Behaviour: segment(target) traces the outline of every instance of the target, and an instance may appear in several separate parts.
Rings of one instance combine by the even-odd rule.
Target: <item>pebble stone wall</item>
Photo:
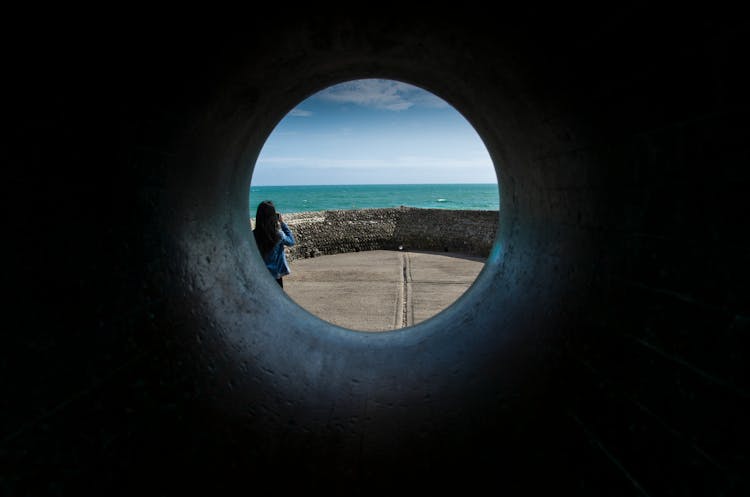
[[[375,250],[419,250],[453,252],[474,256],[487,257],[493,244],[498,224],[498,211],[427,209],[407,207],[348,210],[335,210],[284,214],[284,218],[295,236],[297,244],[288,250],[288,258],[292,260],[341,253]],[[255,221],[251,220],[251,229]]]

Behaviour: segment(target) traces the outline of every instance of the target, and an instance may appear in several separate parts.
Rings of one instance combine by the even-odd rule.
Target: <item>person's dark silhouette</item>
[[[286,256],[285,247],[295,245],[294,236],[280,214],[276,210],[272,201],[266,200],[259,204],[256,213],[255,227],[253,232],[256,243],[265,263],[271,274],[283,289],[283,277],[291,273]]]

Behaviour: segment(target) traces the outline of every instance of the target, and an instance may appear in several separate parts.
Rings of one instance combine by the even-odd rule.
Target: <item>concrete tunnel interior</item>
[[[16,139],[26,151],[10,179],[20,193],[32,184],[35,202],[13,228],[22,236],[23,262],[10,269],[16,291],[10,307],[23,310],[27,325],[5,338],[5,390],[0,488],[14,495],[91,491],[172,495],[188,491],[221,495],[237,489],[309,490],[356,494],[489,486],[512,496],[553,489],[585,495],[740,495],[747,490],[747,411],[748,251],[742,240],[742,196],[747,187],[746,92],[739,61],[746,30],[739,19],[686,12],[678,23],[625,6],[618,11],[592,13],[594,22],[562,13],[520,9],[494,20],[463,16],[399,20],[383,17],[270,16],[208,39],[153,29],[135,40],[110,31],[92,52],[90,36],[17,57],[24,79]],[[266,275],[248,230],[247,197],[254,161],[275,124],[300,100],[339,81],[374,77],[401,80],[429,90],[463,114],[480,135],[496,167],[502,191],[499,228],[492,253],[473,287],[445,312],[410,329],[378,334],[351,332],[315,318],[286,297]],[[43,74],[63,74],[49,100]]]

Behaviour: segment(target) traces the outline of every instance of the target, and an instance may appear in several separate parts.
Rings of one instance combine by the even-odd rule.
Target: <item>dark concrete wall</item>
[[[296,244],[287,250],[289,260],[341,253],[375,250],[419,250],[453,252],[482,257],[487,257],[492,247],[498,226],[498,211],[427,209],[401,207],[374,209],[339,210],[286,214],[284,218],[295,237]],[[254,222],[251,218],[251,228]]]
[[[746,241],[748,174],[747,23],[736,12],[701,9],[664,12],[634,7],[582,11],[517,7],[486,13],[350,17],[295,14],[243,17],[241,24],[135,21],[46,24],[39,18],[6,42],[8,144],[6,175],[6,290],[0,377],[0,493],[7,495],[218,495],[291,489],[350,495],[416,489],[431,491],[488,484],[495,494],[528,495],[538,491],[584,495],[748,495],[748,252]],[[247,196],[254,160],[275,123],[298,102],[329,84],[360,77],[387,77],[417,84],[447,100],[476,127],[496,165],[503,194],[497,241],[475,286],[439,318],[405,331],[375,335],[345,331],[311,319],[275,287],[253,251],[247,227]]]

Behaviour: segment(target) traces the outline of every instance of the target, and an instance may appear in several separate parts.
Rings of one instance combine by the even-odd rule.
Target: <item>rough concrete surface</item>
[[[747,193],[750,188],[748,16],[717,4],[682,5],[677,9],[623,2],[592,5],[505,3],[499,16],[465,6],[414,11],[377,9],[266,8],[262,14],[221,19],[200,8],[201,22],[187,22],[183,8],[171,23],[150,15],[84,18],[68,8],[53,17],[40,9],[14,17],[3,62],[7,99],[3,178],[6,194],[5,317],[0,358],[0,496],[162,496],[309,495],[375,497],[428,495],[750,497],[750,252],[747,241]],[[480,276],[458,302],[426,322],[401,332],[355,333],[316,318],[279,291],[254,248],[247,224],[253,166],[274,126],[304,99],[336,83],[370,77],[413,83],[447,101],[474,127],[492,158],[502,192],[496,239]],[[387,181],[390,165],[371,169]],[[412,281],[412,302],[422,293]]]
[[[471,286],[484,265],[484,259],[452,253],[376,250],[372,251],[330,255],[294,261],[291,274],[284,279],[285,290],[292,299],[308,311],[326,321],[343,327],[361,331],[386,331],[413,325],[430,318],[449,306]]]

